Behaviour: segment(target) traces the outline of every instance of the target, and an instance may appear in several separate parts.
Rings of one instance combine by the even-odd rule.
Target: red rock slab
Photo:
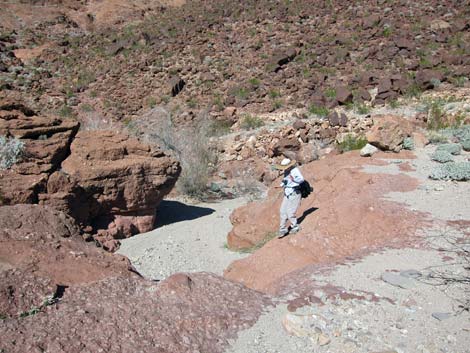
[[[47,307],[36,315],[26,318],[9,318],[0,324],[0,348],[10,353],[31,352],[43,351],[76,353],[83,352],[116,352],[129,353],[133,352],[186,353],[194,352],[215,353],[223,352],[228,345],[228,339],[234,339],[237,332],[254,324],[265,306],[270,304],[269,298],[242,285],[225,280],[221,277],[209,273],[175,274],[160,284],[136,278],[113,277],[85,286],[79,286],[66,289],[63,298],[56,304]]]
[[[271,292],[281,278],[292,272],[313,264],[335,263],[351,256],[385,246],[397,245],[414,236],[417,229],[423,225],[425,218],[424,214],[413,213],[400,204],[384,200],[382,196],[391,191],[405,192],[413,190],[418,186],[417,180],[405,175],[367,174],[360,169],[366,164],[380,164],[387,163],[376,158],[366,159],[360,157],[356,151],[313,162],[301,169],[305,179],[313,181],[314,193],[308,198],[303,200],[297,216],[306,214],[305,219],[301,222],[302,232],[279,239],[274,239],[250,256],[244,259],[236,261],[227,268],[224,274],[226,278],[237,281],[257,290]],[[266,200],[256,203],[251,203],[234,211],[232,219],[234,227],[228,236],[228,243],[231,248],[240,248],[252,246],[265,237],[266,233],[278,231],[279,209],[282,196],[279,191],[271,190]]]

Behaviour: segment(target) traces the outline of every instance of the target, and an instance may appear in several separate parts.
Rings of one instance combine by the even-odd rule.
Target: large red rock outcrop
[[[106,240],[124,237],[151,230],[155,220],[156,208],[165,195],[169,193],[174,185],[180,172],[180,168],[178,162],[158,148],[153,148],[127,136],[109,131],[84,131],[78,133],[71,146],[70,156],[61,164],[61,170],[50,176],[48,183],[48,193],[38,195],[41,203],[62,207],[83,224],[90,224],[96,229],[101,229],[100,240]]]
[[[117,275],[126,276],[130,275],[130,264],[124,257],[114,256],[84,242],[73,219],[59,211],[38,205],[28,205],[21,204],[12,206],[0,206],[0,314],[15,315],[19,312],[23,312],[40,305],[45,298],[55,293],[58,285],[65,286],[78,285],[90,283]]]
[[[170,192],[180,173],[179,163],[157,147],[152,147],[120,133],[108,131],[78,132],[79,122],[52,117],[38,116],[24,105],[4,100],[0,105],[0,135],[16,137],[24,143],[24,151],[20,161],[7,170],[0,170],[0,199],[3,204],[38,203],[51,206],[72,216],[80,226],[90,232],[100,232],[96,238],[109,250],[114,250],[118,244],[114,239],[126,237],[152,229],[155,220],[156,208],[165,195]]]
[[[310,163],[301,168],[305,178],[312,183],[316,191],[308,198],[303,200],[298,213],[302,229],[300,233],[280,239],[274,239],[250,256],[232,263],[225,272],[225,278],[241,282],[249,287],[263,291],[273,291],[283,277],[308,265],[315,264],[333,263],[378,247],[400,243],[413,236],[420,225],[420,216],[411,212],[399,205],[381,198],[388,192],[413,190],[417,185],[417,181],[405,175],[368,174],[360,170],[362,165],[369,164],[383,164],[387,162],[379,160],[381,153],[367,160],[361,158],[357,152],[351,152]],[[234,226],[228,237],[229,248],[239,249],[253,247],[278,230],[279,212],[282,195],[279,189],[271,189],[266,200],[249,204],[238,209],[233,213],[231,219]]]
[[[24,105],[9,101],[2,101],[0,105],[0,135],[16,137],[24,143],[24,150],[21,162],[14,165],[9,170],[0,170],[0,193],[4,204],[29,203],[37,203],[38,193],[46,191],[46,185],[49,174],[58,168],[63,159],[68,155],[70,145],[79,127],[79,123],[75,121],[68,121],[54,117],[44,117],[38,116]]]

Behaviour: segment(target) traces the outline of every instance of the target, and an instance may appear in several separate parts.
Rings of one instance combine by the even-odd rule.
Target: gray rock
[[[432,317],[433,317],[438,320],[441,321],[445,320],[451,317],[452,315],[452,313],[444,312],[434,312],[436,313],[432,313]]]
[[[408,270],[402,271],[400,273],[400,276],[404,276],[403,277],[415,279],[421,277],[422,275],[422,273],[416,270],[412,269]]]
[[[374,146],[370,144],[368,144],[362,148],[360,152],[360,155],[363,157],[367,157],[371,156],[380,150]]]
[[[387,272],[382,275],[382,279],[383,281],[392,285],[398,287],[406,289],[412,288],[416,285],[415,284],[411,279],[394,273],[388,272]]]

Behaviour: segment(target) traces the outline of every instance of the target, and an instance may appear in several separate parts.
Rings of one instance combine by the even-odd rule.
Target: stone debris
[[[392,285],[398,287],[405,289],[409,289],[415,287],[415,283],[410,278],[406,276],[402,276],[401,274],[397,274],[390,272],[386,272],[381,277],[383,281]]]
[[[378,148],[370,144],[368,144],[362,148],[360,152],[360,155],[363,157],[369,157],[378,152],[379,150]]]
[[[444,312],[434,312],[436,313],[432,313],[432,317],[433,317],[438,320],[441,321],[448,319],[453,315],[452,313]]]

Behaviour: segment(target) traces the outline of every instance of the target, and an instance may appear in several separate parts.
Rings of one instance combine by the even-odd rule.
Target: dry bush
[[[175,126],[172,113],[162,107],[155,107],[149,111],[136,121],[132,123],[129,127],[137,132],[146,142],[157,144],[169,151],[180,161],[182,169],[177,185],[181,192],[188,195],[199,198],[203,197],[207,189],[207,184],[213,168],[217,161],[215,152],[210,148],[210,121],[206,114],[202,114],[192,126],[180,127]]]

